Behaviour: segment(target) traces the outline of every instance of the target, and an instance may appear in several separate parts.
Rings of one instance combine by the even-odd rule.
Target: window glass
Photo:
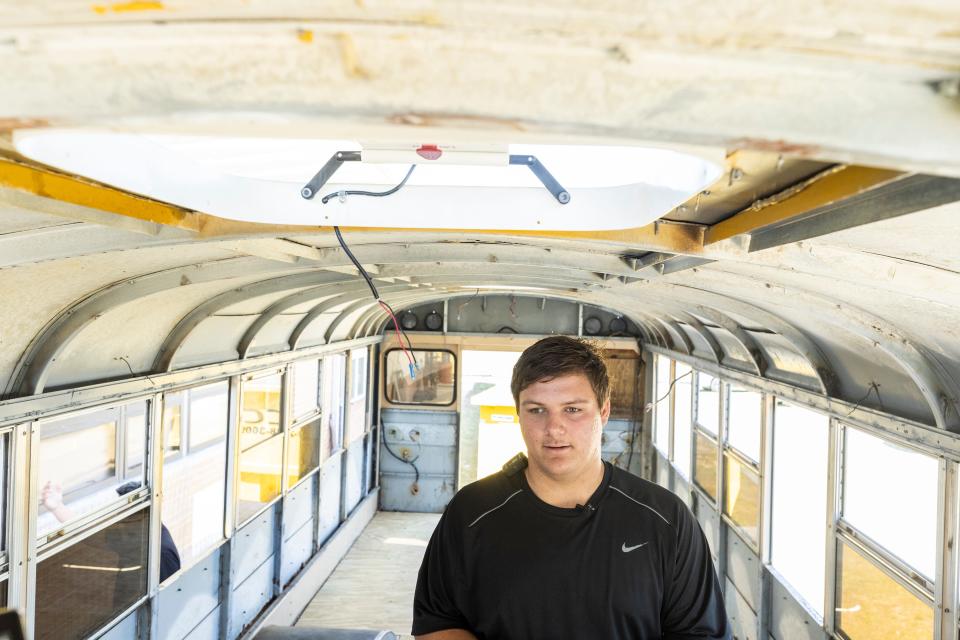
[[[668,455],[669,447],[669,431],[671,404],[670,388],[671,384],[671,360],[658,355],[656,359],[656,376],[654,407],[654,444],[664,455]]]
[[[133,479],[142,477],[143,471],[143,465],[146,449],[146,434],[147,430],[146,413],[146,403],[140,403],[133,405],[128,405],[124,412],[125,423],[126,479]]]
[[[76,543],[39,562],[36,571],[36,594],[35,639],[40,640],[56,640],[87,637],[128,608],[146,594],[149,510],[143,509],[119,522]]]
[[[367,349],[356,349],[351,351],[351,391],[350,398],[351,402],[364,398],[366,394],[367,378],[368,373],[367,368]]]
[[[932,607],[899,584],[846,544],[840,543],[838,557],[840,572],[837,615],[837,626],[844,636],[852,640],[919,639],[928,640],[933,637],[934,616]]]
[[[311,471],[319,467],[321,419],[317,419],[301,426],[291,431],[288,445],[287,482],[288,488],[292,486]]]
[[[259,443],[241,454],[239,460],[239,472],[240,478],[239,487],[238,524],[241,524],[254,515],[267,503],[280,495],[283,446],[283,435],[279,434],[270,439]]]
[[[281,374],[275,374],[243,381],[241,385],[241,407],[239,437],[241,451],[244,451],[280,432],[281,382]]]
[[[749,466],[741,462],[731,454],[725,452],[725,500],[724,511],[740,528],[752,542],[757,543],[759,539],[760,511],[760,477]]]
[[[143,457],[146,438],[146,401],[138,401],[124,406],[62,417],[39,423],[40,442],[38,456],[38,475],[40,491],[40,505],[37,524],[37,537],[43,537],[69,523],[119,500],[118,487],[130,481],[142,482]],[[120,446],[121,433],[126,446]],[[77,451],[83,451],[84,455],[77,455]]]
[[[878,438],[857,429],[846,427],[844,453],[843,518],[856,528],[928,577],[933,578],[935,574],[938,477],[938,464],[936,459]]]
[[[182,424],[184,411],[183,404],[184,394],[178,393],[164,395],[163,418],[163,446],[165,459],[180,453],[182,446]]]
[[[386,400],[396,404],[418,404],[447,406],[454,403],[455,395],[455,385],[456,363],[454,354],[448,351],[434,350],[413,350],[420,368],[411,379],[407,356],[402,350],[394,349],[386,352],[385,383]]]
[[[293,422],[317,412],[319,404],[319,359],[308,360],[296,362],[292,368],[292,406]]]
[[[228,381],[223,381],[191,389],[189,393],[189,407],[190,415],[189,422],[188,439],[191,450],[225,439],[229,417],[229,385]]]
[[[698,429],[695,433],[695,453],[694,482],[716,501],[717,497],[718,457],[718,444]]]
[[[165,413],[168,398],[177,403],[177,408],[186,405],[190,407],[183,425],[192,443],[194,428],[203,434],[202,446],[192,446],[182,455],[164,459],[163,479],[162,521],[179,553],[182,566],[187,567],[223,539],[226,463],[227,456],[226,441],[228,421],[226,395],[227,383],[217,383],[178,392],[165,397]],[[218,416],[212,410],[219,404]]]
[[[717,437],[719,430],[720,402],[720,383],[719,379],[699,371],[696,375],[697,407],[696,422],[706,431]]]
[[[822,618],[823,611],[825,572],[829,430],[829,417],[789,403],[777,398],[775,403],[773,441],[771,561],[774,567]]]
[[[5,497],[9,494],[8,487],[9,452],[10,450],[10,433],[0,436],[0,497]],[[8,516],[6,499],[0,499],[0,550],[7,550],[6,523]],[[5,606],[6,598],[0,599],[0,607]]]
[[[673,451],[675,464],[680,473],[686,478],[690,478],[691,448],[692,429],[691,431],[693,375],[691,368],[678,362],[676,366],[676,382],[674,386],[674,447]]]
[[[323,405],[325,409],[323,416],[324,426],[321,436],[322,440],[321,462],[325,460],[334,452],[342,448],[345,413],[344,405],[346,357],[342,353],[328,356],[324,359],[323,382]]]
[[[762,393],[746,389],[737,385],[730,384],[728,396],[729,408],[729,420],[727,434],[727,442],[732,446],[752,460],[760,461],[760,446],[762,423]]]

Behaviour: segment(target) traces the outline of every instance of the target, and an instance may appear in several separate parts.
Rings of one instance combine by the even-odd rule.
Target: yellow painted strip
[[[137,219],[194,231],[200,230],[200,214],[172,205],[135,195],[131,193],[42,168],[27,165],[0,157],[0,185],[64,202]]]
[[[750,233],[764,227],[788,220],[825,205],[845,199],[903,176],[903,172],[860,166],[848,166],[823,177],[779,202],[757,209],[748,208],[723,221],[709,227],[706,231],[703,244],[708,245],[742,234]]]
[[[94,12],[103,15],[109,12],[120,13],[124,13],[148,11],[161,11],[165,9],[164,3],[157,1],[133,1],[129,2],[114,3],[110,5],[93,5]]]

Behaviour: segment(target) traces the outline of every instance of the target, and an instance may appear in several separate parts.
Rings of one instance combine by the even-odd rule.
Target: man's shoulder
[[[611,480],[609,487],[612,492],[619,495],[628,502],[632,502],[636,507],[645,509],[659,517],[667,524],[674,526],[679,519],[689,514],[689,509],[680,497],[669,490],[657,484],[639,477],[620,468],[613,467]]]
[[[499,471],[491,475],[471,483],[459,490],[447,506],[447,517],[466,527],[483,515],[501,506],[522,490],[518,482],[512,477],[503,471]]]

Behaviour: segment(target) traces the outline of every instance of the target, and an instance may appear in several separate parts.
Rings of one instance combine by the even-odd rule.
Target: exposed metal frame
[[[716,338],[696,316],[685,311],[676,314],[680,321],[688,326],[705,341],[713,354],[717,364],[721,364],[724,359],[724,352],[722,347]]]
[[[140,398],[158,391],[164,391],[206,382],[212,382],[262,369],[281,366],[289,361],[305,358],[314,357],[381,342],[382,335],[305,348],[294,352],[284,352],[248,358],[247,360],[225,362],[179,370],[163,374],[155,374],[119,381],[50,392],[30,397],[18,398],[0,402],[0,426],[34,419],[38,416],[51,417],[57,414],[96,406],[102,404]]]
[[[769,366],[765,355],[751,335],[737,322],[729,316],[714,308],[699,304],[695,307],[697,312],[729,333],[748,355],[749,361],[757,375],[763,376]]]
[[[867,430],[887,434],[899,440],[903,440],[931,451],[938,451],[953,460],[960,461],[960,437],[953,433],[928,425],[852,403],[838,398],[824,396],[796,386],[729,368],[696,356],[689,356],[648,344],[643,347],[655,353],[687,362],[696,368],[711,375],[730,380],[806,405],[828,415]]]
[[[807,361],[817,376],[821,391],[826,395],[835,396],[838,391],[838,380],[832,365],[820,346],[799,329],[778,315],[750,303],[715,292],[686,285],[670,284],[671,290],[685,294],[684,298],[689,298],[691,305],[706,302],[714,309],[720,309],[754,319],[765,328],[774,332],[787,341],[797,353]],[[700,324],[701,334],[710,342],[717,341],[690,312],[683,311],[685,322],[688,316]],[[720,356],[718,362],[723,362],[723,349],[717,344]]]
[[[300,273],[259,281],[223,292],[205,301],[183,316],[163,341],[156,354],[152,372],[167,372],[173,369],[173,362],[177,353],[195,329],[204,321],[222,309],[258,296],[281,292],[286,290],[322,284],[334,284],[347,281],[348,276],[328,271],[313,271],[306,273]]]
[[[760,636],[768,635],[770,626],[770,599],[772,590],[770,558],[772,481],[772,452],[773,404],[777,396],[808,406],[829,415],[828,492],[825,535],[827,539],[825,563],[824,615],[822,622],[827,635],[838,638],[833,604],[837,597],[839,574],[837,563],[839,544],[845,543],[890,578],[931,606],[935,615],[935,640],[955,637],[958,625],[955,607],[958,594],[957,564],[960,554],[954,542],[960,521],[960,507],[957,503],[958,473],[957,446],[953,450],[953,460],[944,451],[942,445],[923,438],[917,441],[909,436],[933,430],[923,425],[908,425],[917,429],[905,429],[898,418],[879,414],[865,430],[880,437],[939,458],[936,575],[921,585],[912,577],[916,573],[882,546],[842,520],[842,485],[843,443],[846,424],[863,430],[860,419],[852,419],[858,406],[843,414],[829,404],[835,401],[799,388],[792,394],[783,393],[789,385],[756,377],[704,360],[645,345],[645,352],[671,359],[671,372],[678,362],[686,361],[695,369],[721,378],[721,388],[729,387],[728,379],[732,378],[763,393],[760,475],[762,508],[757,548],[761,561],[760,588],[761,598],[757,614]],[[727,393],[721,393],[721,422],[717,440],[718,458],[718,500],[714,504],[691,479],[691,491],[718,514],[721,524],[718,554],[719,574],[725,577],[728,529],[738,527],[724,514],[725,434],[730,417],[726,409]],[[692,428],[695,434],[697,413],[694,408]],[[671,486],[677,469],[671,469]]]
[[[256,258],[243,257],[183,266],[152,273],[140,275],[113,283],[70,304],[41,331],[33,339],[16,366],[5,395],[37,395],[43,391],[50,365],[77,334],[98,317],[120,305],[135,301],[145,296],[181,286],[184,277],[193,284],[223,280],[226,287],[229,280],[248,276],[253,271],[291,270],[298,268],[289,264],[279,267]]]

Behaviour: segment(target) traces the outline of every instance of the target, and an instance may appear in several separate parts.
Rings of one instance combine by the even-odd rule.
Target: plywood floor
[[[295,626],[317,626],[339,628],[389,629],[403,638],[409,638],[412,620],[412,602],[417,574],[426,545],[439,519],[440,514],[378,512],[345,557],[308,606]]]

